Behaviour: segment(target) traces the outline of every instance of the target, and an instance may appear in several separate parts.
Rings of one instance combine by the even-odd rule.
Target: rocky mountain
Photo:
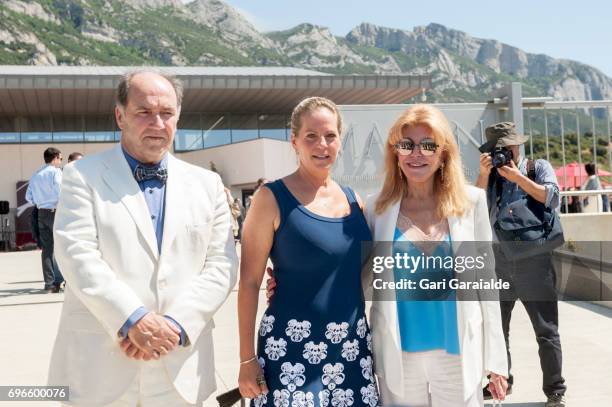
[[[364,23],[352,30],[345,38],[352,43],[392,51],[399,51],[408,55],[421,55],[425,63],[418,68],[435,74],[436,80],[436,88],[441,91],[448,89],[473,88],[490,88],[494,78],[519,80],[529,87],[528,93],[537,92],[560,99],[573,100],[610,98],[612,94],[612,80],[601,72],[584,64],[572,61],[555,59],[545,55],[527,53],[518,48],[493,40],[480,39],[472,37],[465,33],[437,24],[431,24],[425,27],[416,27],[413,31],[409,31],[380,27]]]
[[[612,99],[612,79],[595,68],[573,61],[556,59],[540,54],[531,54],[509,45],[493,40],[475,38],[466,33],[435,24],[415,28],[411,31],[363,23],[353,29],[344,37],[334,36],[328,28],[310,24],[303,24],[285,31],[261,33],[235,9],[220,0],[197,0],[185,5],[179,0],[3,0],[0,4],[0,64],[79,65],[212,65],[227,66],[254,65],[293,66],[333,73],[431,74],[434,82],[430,100],[447,101],[481,101],[491,96],[491,91],[510,81],[522,81],[524,94],[530,96],[552,96],[559,100]]]

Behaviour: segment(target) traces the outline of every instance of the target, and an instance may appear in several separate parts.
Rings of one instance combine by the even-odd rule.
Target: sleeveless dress
[[[270,256],[273,263],[277,286],[269,306],[261,320],[258,332],[258,359],[264,373],[269,393],[258,397],[251,402],[254,407],[268,406],[281,407],[324,407],[377,406],[379,399],[372,366],[371,337],[365,314],[360,275],[362,263],[361,241],[371,241],[370,231],[352,190],[342,187],[350,206],[350,214],[341,218],[323,217],[308,210],[293,196],[281,179],[265,185],[273,192],[280,210],[281,222],[275,234]]]

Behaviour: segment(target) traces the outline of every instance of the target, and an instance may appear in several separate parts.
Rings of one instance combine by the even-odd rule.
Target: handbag
[[[519,260],[540,254],[548,253],[560,246],[565,242],[560,219],[556,210],[547,207],[530,196],[526,196],[500,209],[494,227],[498,237],[501,250],[508,260]],[[533,160],[528,160],[527,166],[529,178],[535,182],[535,166]]]
[[[245,407],[245,402],[241,395],[238,387],[233,389],[216,397],[216,399],[219,403],[219,407],[230,407],[239,402],[241,407]]]

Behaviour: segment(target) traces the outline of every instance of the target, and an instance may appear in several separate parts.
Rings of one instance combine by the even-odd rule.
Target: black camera
[[[490,152],[492,160],[493,167],[498,168],[510,164],[513,158],[513,154],[511,150],[506,147],[496,147]]]

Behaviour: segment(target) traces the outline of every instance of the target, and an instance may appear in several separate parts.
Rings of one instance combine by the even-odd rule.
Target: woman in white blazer
[[[413,313],[409,305],[402,309],[401,301],[372,301],[370,319],[375,369],[379,382],[383,405],[471,407],[483,405],[481,385],[486,374],[490,377],[489,387],[496,398],[501,399],[505,397],[507,370],[507,362],[498,301],[453,301],[453,308]],[[385,180],[381,191],[368,199],[366,206],[366,217],[375,241],[449,241],[455,256],[458,245],[451,242],[491,241],[491,231],[484,191],[466,184],[464,177],[458,148],[448,122],[443,113],[431,105],[415,105],[401,115],[390,130],[385,153]],[[372,288],[373,273],[366,271],[364,282],[366,289]],[[431,329],[432,336],[442,335],[443,346],[432,342],[427,329]],[[449,321],[429,321],[422,318],[457,319]],[[444,326],[443,333],[431,326]]]

